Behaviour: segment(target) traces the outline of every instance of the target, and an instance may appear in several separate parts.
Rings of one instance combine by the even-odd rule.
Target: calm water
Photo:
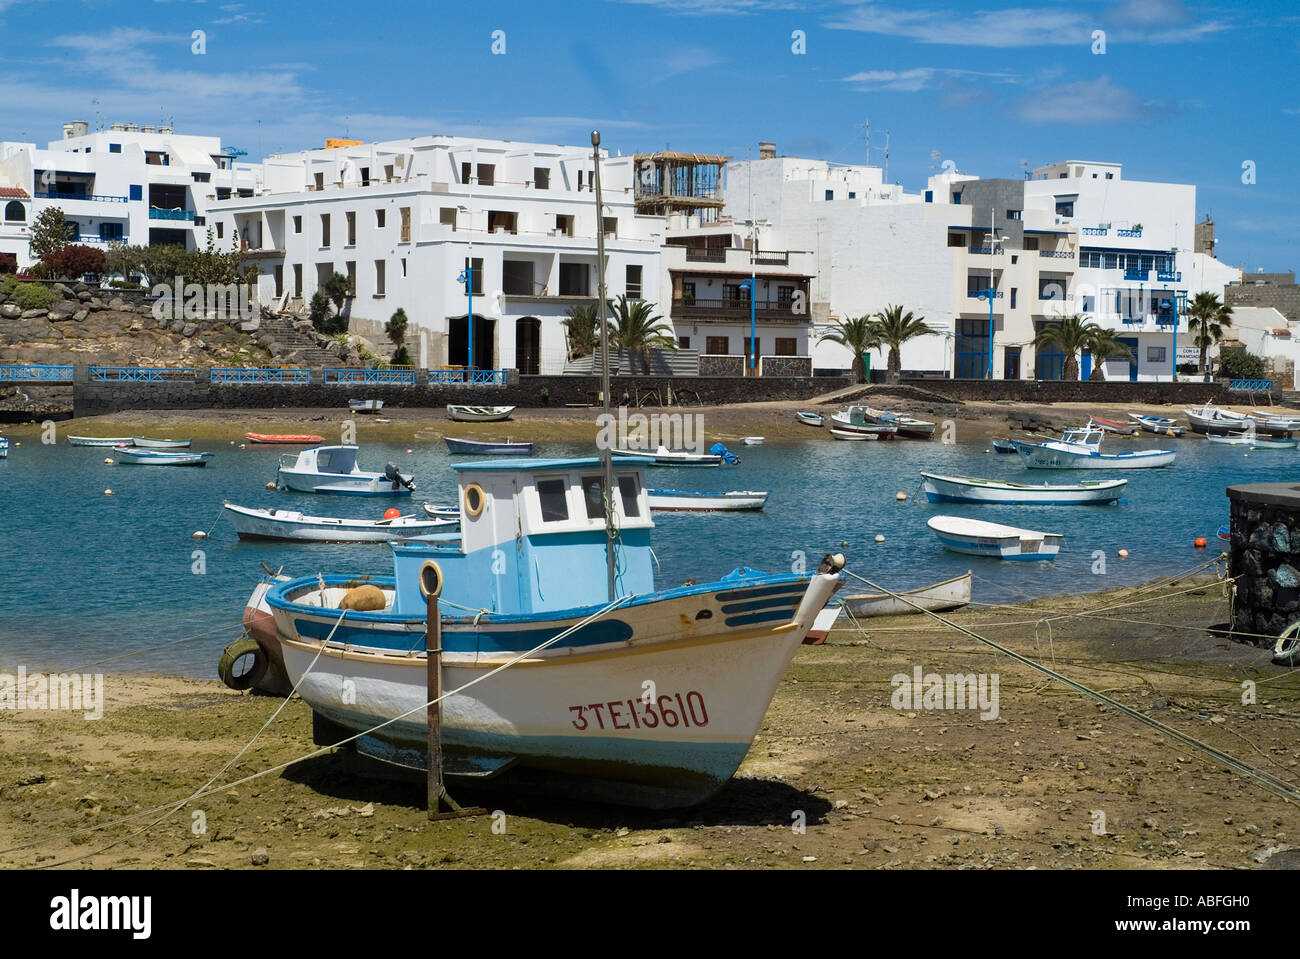
[[[1024,507],[927,504],[919,490],[919,470],[1040,482],[1100,477],[1101,472],[1021,470],[1018,457],[985,453],[985,444],[945,446],[937,442],[846,443],[823,440],[738,449],[743,465],[719,469],[650,469],[650,486],[689,489],[770,489],[766,511],[758,514],[657,514],[654,540],[664,586],[715,577],[743,564],[767,572],[787,571],[794,551],[804,550],[811,569],[823,553],[843,548],[852,569],[896,589],[916,587],[974,569],[976,600],[999,601],[1132,583],[1189,568],[1213,554],[1216,530],[1227,518],[1225,487],[1237,482],[1296,480],[1300,459],[1295,451],[1253,452],[1189,440],[1108,440],[1111,450],[1174,446],[1180,455],[1172,468],[1109,473],[1129,479],[1126,503],[1096,507]],[[308,545],[240,543],[220,510],[223,499],[249,506],[288,506],[318,515],[378,518],[388,506],[455,502],[455,481],[442,443],[405,447],[381,444],[362,445],[362,468],[379,469],[390,459],[413,471],[419,488],[412,500],[367,500],[266,491],[284,449],[199,444],[218,456],[203,470],[104,465],[111,450],[50,446],[29,439],[0,462],[0,670],[80,667],[114,656],[102,669],[158,671],[210,678],[222,647],[237,634],[242,608],[264,562],[292,574],[365,572],[392,573],[386,545]],[[940,511],[1066,534],[1056,563],[1020,564],[950,554],[938,548],[924,521]],[[547,443],[538,455],[588,455],[591,448]],[[152,652],[150,646],[211,631],[206,637]],[[1107,574],[1094,576],[1092,552],[1106,553]],[[1191,548],[1197,535],[1211,540],[1207,552]],[[203,550],[203,573],[195,573],[194,550]],[[190,539],[194,530],[213,530],[203,543]]]

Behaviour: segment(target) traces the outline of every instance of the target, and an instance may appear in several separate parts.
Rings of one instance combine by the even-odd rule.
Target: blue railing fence
[[[325,384],[370,385],[389,385],[412,386],[416,384],[416,370],[398,368],[394,369],[327,369],[323,371]]]
[[[126,367],[110,366],[89,366],[88,371],[89,378],[94,381],[111,382],[194,382],[197,378],[197,368]]]
[[[311,369],[245,368],[213,368],[209,372],[209,382],[227,384],[309,384],[311,380]]]
[[[59,365],[19,364],[0,366],[0,383],[32,383],[71,382],[74,377],[74,367]]]

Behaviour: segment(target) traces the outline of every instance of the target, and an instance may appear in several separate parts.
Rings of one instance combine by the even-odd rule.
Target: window
[[[202,216],[196,215],[193,222],[196,227],[201,227],[206,225],[206,217]]]
[[[582,487],[587,519],[604,519],[604,491],[602,478],[598,476],[590,476],[582,478]]]
[[[618,222],[616,217],[602,217],[602,230],[606,237],[617,237],[617,224]]]
[[[708,336],[706,339],[706,353],[710,355],[728,355],[730,351],[729,346],[729,338],[725,336]]]
[[[933,202],[933,190],[926,190],[924,197],[924,202],[929,203]]]
[[[302,234],[302,216],[293,216],[293,232],[296,234]]]
[[[346,261],[345,267],[348,284],[348,291],[350,296],[355,296],[356,292],[356,261]]]
[[[625,271],[625,291],[628,299],[642,299],[642,271],[643,269],[641,265],[627,265]]]
[[[1039,300],[1048,300],[1063,299],[1065,295],[1065,285],[1062,280],[1055,278],[1039,278]]]
[[[236,192],[238,197],[243,198],[249,198],[253,196],[253,192],[251,188],[239,188]]]
[[[300,298],[303,296],[303,268],[302,264],[293,264],[294,282],[294,296]]]
[[[1093,313],[1095,310],[1095,295],[1083,295],[1081,298],[1081,311],[1084,313]]]
[[[206,172],[193,172],[192,177],[194,182],[202,183],[206,183],[210,182],[210,173]]]
[[[1114,178],[1113,177],[1113,173],[1106,173],[1105,175],[1105,179],[1109,180]]]
[[[1018,255],[1012,253],[1011,258],[1011,264],[1014,265],[1018,263]]]
[[[536,480],[536,487],[541,507],[541,518],[543,522],[566,522],[569,516],[566,494],[566,481],[559,479]]]
[[[410,242],[411,230],[411,207],[402,207],[400,210],[400,219],[401,223],[400,232],[400,242]]]
[[[1057,216],[1073,217],[1074,213],[1075,199],[1072,197],[1067,199],[1063,198],[1057,198],[1055,208],[1055,212]]]
[[[505,294],[514,295],[532,295],[534,291],[534,277],[535,263],[530,260],[515,260],[503,259],[502,264],[503,278],[502,289]]]
[[[561,263],[559,270],[559,282],[560,286],[559,295],[564,296],[589,296],[589,289],[590,269],[586,263]]]
[[[136,201],[142,200],[142,185],[129,185],[129,200]],[[218,200],[223,198],[219,195],[218,195]],[[218,192],[220,195],[220,190]]]
[[[347,230],[347,246],[356,246],[356,217],[355,212],[350,211],[345,213]]]
[[[384,167],[386,181],[393,181],[394,177],[394,168],[392,164],[386,164]]]
[[[678,343],[679,349],[685,350],[690,348],[690,336],[678,336]]]
[[[488,210],[488,233],[504,233],[513,235],[517,233],[517,213],[509,211],[496,211]]]
[[[1040,249],[1040,241],[1038,237],[1030,236],[1025,236],[1023,239],[1023,249],[1027,251],[1035,251]]]
[[[635,518],[640,516],[638,495],[639,493],[637,479],[633,476],[623,475],[618,477],[618,482],[623,511],[626,516]]]
[[[318,172],[314,174],[314,186],[317,191],[323,190],[324,184],[323,176],[324,176],[323,172]]]
[[[744,356],[748,358],[752,355],[756,358],[762,355],[761,337],[756,339],[753,343],[753,351],[751,354],[751,341],[750,337],[744,337],[743,342]]]
[[[120,241],[123,236],[123,225],[119,223],[107,223],[101,222],[99,225],[99,236],[101,240],[108,241]]]
[[[1017,299],[1017,295],[1018,289],[1013,287],[1009,291],[1009,309],[1016,309]]]
[[[384,296],[386,291],[386,261],[381,259],[375,261],[375,297]],[[349,269],[350,279],[353,279],[352,272],[355,264],[349,263]]]
[[[386,211],[382,208],[375,209],[376,227],[378,229],[382,229],[385,227],[386,217]]]
[[[571,215],[563,215],[557,214],[555,218],[555,229],[557,234],[570,237],[574,236],[574,217]]]
[[[793,337],[776,337],[775,342],[774,356],[797,356],[797,339]]]
[[[21,222],[26,220],[26,212],[22,203],[16,200],[13,200],[5,205],[4,220],[11,222]]]
[[[359,171],[362,186],[368,186],[370,181],[369,171],[369,167],[362,167]]]
[[[218,221],[215,226],[216,226],[216,237],[220,239],[224,238],[224,222]]]
[[[550,172],[549,168],[543,167],[536,167],[533,172],[534,187],[541,190],[549,190],[549,176]]]
[[[472,262],[472,267],[469,259],[464,260],[464,270],[472,270],[472,277],[473,283],[472,292],[474,296],[479,296],[483,295],[483,258],[474,258]]]
[[[577,177],[577,188],[580,193],[583,189],[584,185],[584,171],[579,169]]]
[[[689,305],[694,303],[696,294],[696,284],[692,281],[687,281],[682,284],[682,290],[683,300],[685,304]]]
[[[963,235],[959,233],[948,233],[948,239],[947,246],[951,248],[961,247],[965,246],[965,240]]]
[[[1007,220],[1022,220],[1022,211],[1018,209],[1009,209],[1005,211]]]
[[[830,201],[834,199],[834,193],[833,189],[827,189],[823,192],[825,193],[824,198],[825,200]]]
[[[854,191],[849,191],[848,196],[849,199],[855,199],[856,197],[856,192]]]
[[[1162,363],[1166,362],[1166,347],[1162,346],[1148,346],[1147,351],[1147,361],[1153,363]]]
[[[116,153],[120,154],[122,151],[122,147],[120,143],[109,143],[109,153]]]
[[[278,298],[283,296],[283,265],[276,265],[274,268],[274,296]]]
[[[972,273],[968,275],[967,295],[972,298],[977,297],[982,293],[989,288],[989,278],[987,274]],[[997,288],[995,279],[993,289]]]
[[[1116,269],[1120,268],[1118,253],[1107,252],[1102,254],[1103,268],[1108,269]]]
[[[441,225],[450,226],[454,232],[457,227],[457,208],[444,207],[440,208],[439,221]]]
[[[488,186],[494,185],[494,178],[495,166],[492,164],[483,164],[481,163],[477,165],[477,181],[479,185]]]
[[[404,257],[400,259],[402,273],[402,277],[405,278],[407,275],[407,259]]]
[[[330,226],[330,214],[320,214],[321,240],[320,244],[322,248],[331,246]]]
[[[795,287],[791,285],[782,285],[777,287],[777,300],[778,304],[784,307],[788,307],[793,303],[793,299]]]
[[[960,191],[953,191],[952,196],[952,200],[953,204],[959,205],[961,204],[962,192]]]

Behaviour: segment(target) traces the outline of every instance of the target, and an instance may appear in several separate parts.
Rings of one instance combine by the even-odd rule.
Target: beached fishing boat
[[[1085,428],[1064,430],[1061,440],[1048,440],[1038,443],[1012,440],[1026,468],[1043,469],[1127,469],[1164,467],[1172,463],[1176,455],[1174,451],[1154,450],[1140,450],[1114,454],[1102,454],[1099,449],[1103,434],[1099,431]]]
[[[278,483],[280,487],[300,492],[368,496],[408,496],[415,487],[411,477],[398,471],[396,464],[389,462],[383,473],[362,471],[358,465],[358,447],[352,445],[315,447],[298,453],[293,463],[288,466],[283,458],[278,471]]]
[[[133,437],[100,437],[78,436],[69,435],[67,438],[70,445],[74,446],[95,447],[110,447],[129,446],[133,445]]]
[[[1062,534],[1040,532],[954,516],[935,516],[926,521],[928,526],[944,548],[956,552],[999,559],[1026,561],[1054,561],[1060,548]]]
[[[896,426],[898,436],[903,437],[922,439],[931,439],[936,427],[935,423],[919,419],[891,411],[879,410],[865,406],[861,408],[868,420],[879,425]]]
[[[827,605],[815,618],[812,626],[802,642],[806,645],[819,645],[823,643],[832,629],[843,613],[843,606],[833,602]]]
[[[372,399],[350,399],[348,403],[350,411],[354,413],[377,413],[382,410],[384,404],[384,400]]]
[[[167,439],[157,439],[142,437],[132,437],[131,444],[137,448],[150,449],[186,449],[190,447],[192,441],[188,439],[179,440]]]
[[[765,438],[761,436],[748,436],[741,439],[744,446],[759,446],[764,445]]]
[[[845,595],[840,601],[855,618],[862,618],[919,613],[918,606],[922,609],[937,612],[952,610],[966,606],[971,601],[972,571],[936,584],[897,593],[898,598],[886,593],[872,593]]]
[[[1244,414],[1222,409],[1210,402],[1197,409],[1184,409],[1184,413],[1188,419],[1192,432],[1209,435],[1223,435],[1244,430],[1253,421]]]
[[[795,415],[798,421],[805,425],[819,428],[823,426],[823,419],[822,415],[814,412],[804,411],[797,411]]]
[[[408,515],[372,520],[309,516],[293,510],[251,508],[224,503],[225,514],[232,522],[240,539],[333,543],[352,542],[383,542],[394,538],[413,539],[431,535],[452,533],[458,525],[458,519],[421,519]]]
[[[1088,481],[1064,485],[1034,485],[968,477],[945,476],[922,471],[923,489],[930,502],[996,503],[1022,505],[1066,505],[1108,503],[1115,502],[1122,496],[1127,480]]]
[[[769,494],[765,491],[704,492],[658,489],[649,489],[647,493],[650,509],[656,511],[689,511],[700,512],[723,511],[761,511]]]
[[[1016,451],[1015,441],[1006,438],[994,437],[991,440],[991,445],[994,451],[999,454],[1014,454]]]
[[[1096,416],[1092,416],[1089,421],[1089,427],[1094,427],[1103,431],[1113,433],[1119,435],[1133,435],[1138,428],[1134,425],[1120,422]]]
[[[612,450],[613,455],[628,457],[649,457],[655,466],[713,467],[721,465],[725,457],[720,453],[711,452],[706,454],[695,453],[684,451],[672,451],[660,445],[654,453],[640,451],[616,449]]]
[[[446,408],[449,418],[454,421],[467,422],[489,422],[509,420],[516,406],[483,406],[461,405],[448,405]]]
[[[454,455],[499,455],[532,456],[533,445],[531,442],[512,442],[508,439],[503,442],[489,442],[448,437],[443,437],[449,452]]]
[[[1175,420],[1171,418],[1152,415],[1129,413],[1128,416],[1138,424],[1143,431],[1175,437],[1181,437],[1187,432],[1187,428],[1177,425]]]
[[[342,575],[308,576],[273,585],[267,593],[287,674],[317,717],[317,734],[331,741],[359,734],[357,750],[417,769],[426,766],[428,679],[424,653],[427,590],[439,595],[442,686],[440,731],[445,776],[491,776],[502,787],[535,785],[595,800],[662,808],[695,805],[717,792],[734,774],[763,722],[772,695],[799,645],[841,582],[842,555],[827,556],[812,575],[766,575],[744,567],[712,582],[656,589],[642,459],[612,461],[614,496],[603,495],[605,461],[591,459],[487,461],[456,465],[464,534],[454,543],[391,543],[395,575],[364,580]],[[344,600],[364,593],[383,608],[343,612]],[[653,693],[644,697],[644,677],[656,677]]]
[[[1247,415],[1255,421],[1258,427],[1274,433],[1283,432],[1288,434],[1300,430],[1300,417],[1288,411],[1265,411],[1253,410]]]
[[[324,437],[312,434],[264,434],[248,432],[243,435],[251,442],[257,444],[306,445],[316,445],[324,442]]]
[[[863,406],[850,406],[844,410],[833,414],[831,418],[831,430],[836,439],[848,439],[853,438],[850,434],[859,434],[864,438],[879,440],[891,440],[897,435],[900,426],[896,423],[878,423],[867,412],[868,408]]]
[[[214,453],[196,453],[173,451],[142,449],[126,446],[121,446],[113,448],[117,463],[132,465],[178,466],[204,466],[214,457]]]

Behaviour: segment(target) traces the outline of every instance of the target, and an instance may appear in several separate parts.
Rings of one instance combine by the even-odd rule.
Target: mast
[[[593,149],[593,185],[595,196],[595,218],[598,266],[598,317],[602,358],[601,389],[604,423],[610,423],[610,371],[608,355],[608,338],[605,252],[604,247],[603,212],[600,172],[600,131],[592,131],[591,138]],[[607,541],[607,566],[608,597],[611,602],[616,598],[616,532],[612,521],[615,506],[614,493],[614,480],[611,445],[607,443],[601,451],[605,505],[605,522]]]

